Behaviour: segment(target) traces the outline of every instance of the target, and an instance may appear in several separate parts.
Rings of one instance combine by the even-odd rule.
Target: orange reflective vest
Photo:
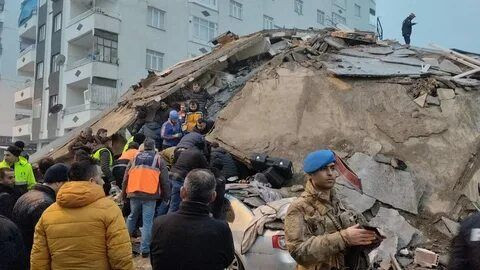
[[[192,132],[196,124],[199,119],[203,118],[203,113],[201,112],[190,112],[189,114],[188,112],[185,118],[185,122],[182,127],[182,130],[188,132]]]
[[[150,195],[160,195],[160,180],[161,172],[159,166],[159,155],[156,153],[151,164],[152,165],[137,164],[141,155],[147,155],[147,152],[141,152],[136,155],[134,162],[128,173],[128,182],[126,190],[127,193],[132,193],[139,192],[144,193]]]
[[[139,150],[135,149],[130,149],[122,153],[122,155],[117,159],[122,160],[126,160],[133,161],[136,155],[138,154]]]

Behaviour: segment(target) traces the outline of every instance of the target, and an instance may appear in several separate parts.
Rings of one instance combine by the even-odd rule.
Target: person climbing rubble
[[[412,26],[418,24],[411,21],[417,16],[413,13],[412,13],[403,21],[402,26],[402,34],[404,38],[405,42],[405,43],[408,47],[410,44],[410,38],[412,31]]]
[[[368,269],[368,259],[361,248],[375,243],[376,236],[373,231],[362,229],[360,223],[365,223],[364,218],[350,210],[345,208],[334,192],[335,180],[338,176],[335,166],[335,156],[332,150],[320,150],[311,153],[304,159],[304,170],[308,178],[305,190],[289,207],[285,220],[285,234],[287,247],[291,255],[297,262],[299,270],[328,269]]]
[[[206,110],[207,104],[209,100],[212,100],[212,96],[203,88],[202,88],[198,82],[194,82],[191,87],[191,90],[188,91],[188,90],[184,92],[184,95],[185,99],[192,101],[196,101],[198,104],[198,110],[202,112],[204,114],[206,114]]]
[[[182,126],[182,130],[187,133],[192,132],[197,124],[198,121],[203,118],[203,114],[199,109],[198,101],[192,100],[189,103],[188,111],[186,114],[184,123]]]
[[[96,142],[94,137],[92,128],[88,127],[81,131],[78,137],[69,145],[69,151],[72,155],[78,150],[82,149],[90,153],[94,147],[94,146]]]
[[[163,140],[162,149],[165,149],[170,147],[175,146],[179,143],[183,135],[181,129],[181,125],[180,125],[178,112],[174,110],[172,110],[169,114],[169,120],[162,125],[161,128],[161,137]]]

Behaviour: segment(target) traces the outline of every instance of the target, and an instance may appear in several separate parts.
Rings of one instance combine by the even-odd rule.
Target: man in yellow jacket
[[[14,170],[15,182],[15,188],[19,190],[20,193],[25,193],[34,186],[36,182],[31,164],[23,157],[21,155],[22,150],[16,146],[12,145],[7,148],[4,155],[4,160],[0,164],[0,168],[10,168]]]
[[[99,166],[91,159],[86,159],[73,163],[69,171],[69,181],[62,186],[57,195],[57,201],[46,209],[35,228],[34,241],[31,256],[31,270],[48,269],[93,269],[97,270],[120,269],[133,270],[132,249],[128,232],[119,207],[110,199],[105,197],[102,187],[103,183]]]

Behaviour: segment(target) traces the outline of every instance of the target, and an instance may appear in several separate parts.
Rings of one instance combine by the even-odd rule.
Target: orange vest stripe
[[[141,192],[153,195],[159,193],[160,178],[161,174],[160,169],[156,167],[158,160],[158,154],[156,154],[151,166],[144,165],[134,166],[129,170],[128,174],[128,178],[127,193]]]

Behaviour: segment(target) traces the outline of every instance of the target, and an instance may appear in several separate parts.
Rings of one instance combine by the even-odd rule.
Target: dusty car
[[[291,270],[295,269],[296,263],[289,253],[286,249],[284,230],[275,230],[265,229],[263,236],[258,236],[254,244],[245,254],[241,254],[241,245],[245,229],[253,218],[253,213],[251,209],[240,200],[231,195],[227,194],[225,196],[229,203],[226,204],[227,218],[228,223],[232,232],[235,249],[235,259],[231,266],[226,269],[233,270],[257,270],[264,269],[287,270]]]

